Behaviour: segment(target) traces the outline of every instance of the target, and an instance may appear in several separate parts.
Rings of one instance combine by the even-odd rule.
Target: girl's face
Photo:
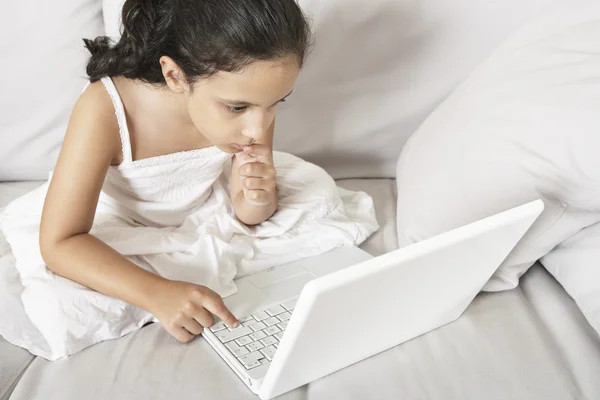
[[[219,72],[209,78],[199,80],[195,83],[192,91],[185,94],[189,116],[197,129],[207,140],[225,152],[234,153],[240,151],[240,146],[255,143],[264,143],[266,134],[274,119],[279,104],[290,94],[299,73],[299,65],[296,57],[292,56],[281,60],[273,61],[257,61],[248,65],[243,71],[233,73]]]

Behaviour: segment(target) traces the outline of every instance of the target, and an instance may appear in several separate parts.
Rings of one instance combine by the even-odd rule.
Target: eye
[[[246,110],[247,108],[247,106],[226,106],[227,110],[228,110],[233,113],[240,113]]]

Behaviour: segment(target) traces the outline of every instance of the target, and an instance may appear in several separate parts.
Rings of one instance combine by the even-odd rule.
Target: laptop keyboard
[[[249,316],[239,319],[240,325],[235,329],[231,329],[221,322],[214,325],[209,329],[229,350],[248,371],[252,369],[271,362],[286,328],[297,299],[259,311]]]

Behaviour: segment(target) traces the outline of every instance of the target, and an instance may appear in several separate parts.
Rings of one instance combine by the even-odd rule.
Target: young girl
[[[358,244],[377,228],[369,197],[355,195],[340,199],[320,174],[311,193],[289,183],[289,200],[271,224],[264,224],[278,208],[286,177],[276,177],[272,147],[276,110],[291,92],[309,47],[309,25],[295,0],[126,0],[122,11],[123,34],[113,46],[105,36],[84,42],[92,54],[86,69],[91,82],[75,105],[56,167],[46,192],[39,230],[39,261],[27,258],[32,244],[24,238],[24,213],[8,209],[4,232],[13,249],[25,291],[23,296],[26,312],[52,348],[52,358],[73,353],[83,346],[125,334],[154,317],[179,341],[188,342],[213,323],[213,313],[233,328],[239,323],[225,306],[220,295],[229,294],[241,260],[264,259],[272,247],[252,238],[273,238],[288,254],[293,238],[299,257],[317,254],[341,244]],[[283,159],[277,169],[291,175],[316,168]],[[216,267],[202,272],[197,264],[211,263],[211,258],[217,259]],[[307,198],[317,205],[307,212],[291,202],[308,204]],[[39,267],[42,261],[53,274],[41,275]],[[287,260],[280,254],[269,261],[270,265]],[[56,318],[56,308],[74,313]],[[302,240],[314,246],[302,254]],[[121,299],[128,306],[108,302],[107,298]],[[67,282],[81,283],[78,294]],[[121,329],[129,315],[132,329]],[[57,320],[64,318],[62,332]],[[185,258],[189,253],[203,257]]]

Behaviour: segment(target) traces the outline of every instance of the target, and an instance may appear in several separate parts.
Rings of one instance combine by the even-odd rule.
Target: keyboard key
[[[259,350],[265,347],[266,346],[259,341],[255,341],[257,342],[253,342],[247,345],[246,346],[246,350],[247,348],[250,352]]]
[[[259,331],[267,327],[267,325],[262,322],[252,322],[248,327],[254,331],[254,332]]]
[[[287,321],[291,319],[291,313],[287,312],[286,312],[276,316],[281,321]]]
[[[242,327],[231,331],[227,330],[223,330],[215,333],[215,335],[221,342],[226,343],[247,335],[254,332],[249,327]]]
[[[281,340],[281,339],[283,336],[284,332],[278,332],[280,333],[276,333],[275,335],[272,335],[279,340]]]
[[[284,322],[282,322],[276,325],[278,327],[282,330],[282,331],[286,329],[288,325],[288,322],[286,321]]]
[[[245,316],[247,317],[239,318],[238,320],[240,323],[244,323],[250,321],[252,321],[253,323],[254,320],[252,316]]]
[[[264,329],[263,328],[263,332],[270,336],[280,332],[282,331],[276,326],[272,326]]]
[[[253,369],[262,365],[263,364],[259,361],[255,361],[247,364],[244,364],[244,367],[248,370],[249,370]]]
[[[256,313],[255,313],[252,315],[255,320],[260,322],[270,317],[265,311],[260,311]]]
[[[267,337],[267,335],[262,331],[258,331],[248,335],[255,341],[260,340]]]
[[[272,346],[269,346],[259,351],[268,359],[266,360],[272,361],[274,355],[276,351],[276,348]]]
[[[226,344],[226,347],[237,357],[239,357],[249,353],[248,349],[245,348],[247,347],[240,347],[234,342],[230,342]]]
[[[259,341],[265,346],[268,346],[273,345],[278,342],[276,338],[272,336],[269,336]]]
[[[244,346],[253,342],[253,340],[248,336],[244,336],[234,341],[240,346]]]
[[[241,329],[245,328],[244,327],[243,324],[239,324],[236,328],[228,327],[226,328],[230,331],[235,331]]]
[[[220,322],[218,323],[213,325],[210,329],[213,333],[216,332],[220,331],[224,329],[226,329],[226,325],[222,322]]]
[[[278,314],[280,314],[286,311],[284,308],[279,305],[278,305],[265,310],[269,315],[274,316]]]
[[[261,361],[260,359],[261,365],[270,364],[270,361],[265,358],[264,357]]]
[[[232,352],[236,357],[240,357],[249,353],[250,352],[247,348],[243,347],[239,347],[236,351],[232,351]]]
[[[263,321],[263,323],[267,326],[272,326],[277,324],[281,321],[276,317],[272,317]]]
[[[230,342],[224,345],[233,352],[234,350],[241,348],[234,342]]]
[[[264,358],[264,355],[259,351],[255,351],[237,358],[244,365],[250,364],[251,363],[255,361],[259,361],[260,359]]]
[[[298,300],[298,298],[297,298],[295,299],[294,299],[282,304],[283,308],[284,308],[288,311],[293,311]]]

